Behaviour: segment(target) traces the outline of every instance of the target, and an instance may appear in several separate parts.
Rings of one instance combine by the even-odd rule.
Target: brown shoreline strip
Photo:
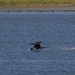
[[[26,7],[28,8],[22,7],[12,7],[14,8],[8,7],[4,7],[0,8],[0,12],[75,12],[75,6],[70,6],[72,7],[48,7],[36,8]]]

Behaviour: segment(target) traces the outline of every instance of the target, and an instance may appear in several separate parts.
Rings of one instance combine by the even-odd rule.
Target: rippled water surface
[[[41,12],[43,13],[37,12],[12,12],[8,13],[4,12],[0,12],[0,75],[75,75],[75,12]],[[48,48],[44,48],[38,51],[30,51],[29,49],[34,46],[30,45],[29,44],[29,43],[37,41],[42,41],[41,45],[43,46],[41,47],[46,47]]]

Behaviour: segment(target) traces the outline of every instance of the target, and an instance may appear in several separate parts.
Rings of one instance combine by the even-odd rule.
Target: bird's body
[[[33,48],[29,49],[32,50],[36,49],[37,50],[42,48],[40,44],[41,42],[42,41],[38,42],[30,43],[30,45],[34,45]]]

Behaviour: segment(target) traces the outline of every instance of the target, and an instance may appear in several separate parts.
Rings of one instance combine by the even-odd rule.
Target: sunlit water
[[[75,12],[41,12],[43,13],[37,12],[17,12],[9,12],[11,13],[0,12],[0,75],[75,75]],[[30,45],[29,44],[29,43],[37,41],[42,41],[42,47],[48,47],[46,48],[41,49],[38,51],[30,51],[29,49],[34,46]]]

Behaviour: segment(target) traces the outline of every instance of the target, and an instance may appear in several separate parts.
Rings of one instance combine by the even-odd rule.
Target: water
[[[19,12],[21,13],[16,12],[12,12],[8,13],[4,12],[0,12],[0,75],[75,75],[75,12],[41,12],[43,13],[37,12]],[[31,51],[28,49],[32,47],[32,46],[28,44],[35,41],[42,41],[42,44],[40,44],[44,47],[48,47],[43,49],[42,49],[38,51]]]

